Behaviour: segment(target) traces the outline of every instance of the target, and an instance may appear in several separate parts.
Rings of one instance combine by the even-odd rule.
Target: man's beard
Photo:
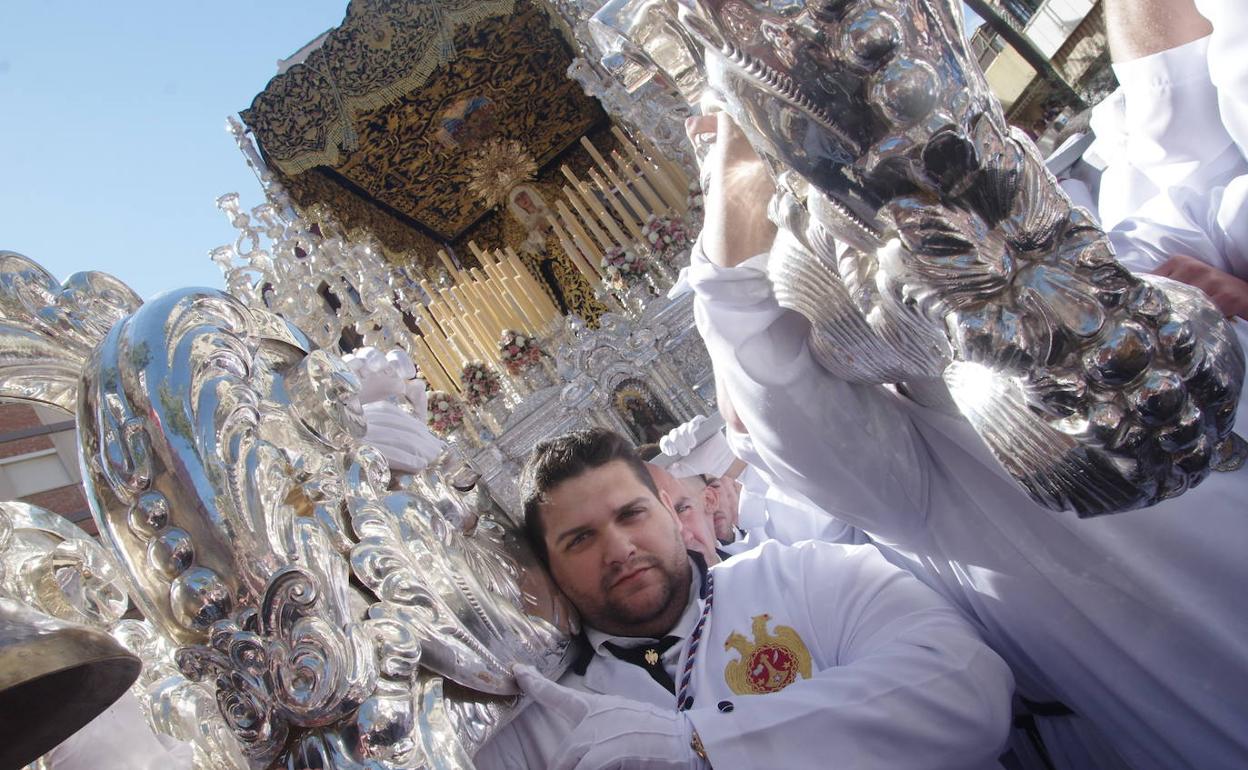
[[[600,618],[586,618],[590,625],[599,628],[604,626],[627,627],[644,625],[653,621],[670,611],[671,604],[679,594],[678,588],[682,580],[688,584],[689,575],[680,576],[680,565],[688,566],[687,558],[682,554],[678,565],[665,565],[658,556],[650,555],[640,557],[629,563],[612,570],[604,576],[600,586],[604,599]],[[663,579],[658,597],[651,606],[643,608],[630,607],[624,602],[612,598],[610,589],[621,574],[630,573],[638,569],[647,567],[655,570]]]

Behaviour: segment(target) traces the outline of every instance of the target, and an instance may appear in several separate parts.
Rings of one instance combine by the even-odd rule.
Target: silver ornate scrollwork
[[[191,743],[197,768],[204,770],[245,770],[246,766],[238,745],[218,712],[210,690],[184,678],[174,665],[173,648],[148,622],[122,618],[128,606],[127,583],[110,552],[61,516],[22,502],[0,503],[0,596],[15,600],[48,615],[105,630],[143,662],[143,670],[131,689],[154,731]]]
[[[21,351],[34,333],[56,342],[56,322],[78,337],[59,390],[33,389],[19,377],[28,360],[16,355],[0,362],[0,382],[21,383],[5,393],[76,408],[85,487],[104,543],[62,541],[17,559],[37,528],[0,525],[6,581],[21,575],[28,598],[73,611],[111,612],[110,623],[126,608],[121,573],[148,622],[118,621],[117,637],[150,663],[141,681],[156,728],[194,742],[198,755],[214,767],[469,768],[472,754],[515,708],[509,671],[515,662],[532,663],[554,677],[561,673],[576,620],[510,521],[480,503],[484,489],[435,479],[422,489],[389,491],[389,472],[379,452],[358,442],[364,428],[356,379],[337,356],[314,348],[303,334],[266,310],[247,307],[223,291],[174,291],[140,306],[110,278],[92,277],[70,301],[34,262],[11,256],[12,274],[0,274],[0,302],[10,350]],[[30,296],[50,297],[46,313],[32,312]],[[70,573],[95,577],[90,584],[63,580]]]
[[[0,396],[28,400],[55,406],[70,412],[74,411],[78,378],[83,362],[113,323],[136,309],[142,302],[135,293],[113,277],[97,272],[77,273],[61,284],[40,266],[16,252],[0,251],[0,311],[4,320],[0,333]]]
[[[1243,351],[1205,297],[1172,283],[1133,275],[1118,264],[1099,225],[1070,204],[1027,139],[1008,127],[963,39],[960,8],[948,0],[690,0],[679,4],[678,18],[705,55],[707,82],[778,175],[782,192],[773,216],[783,228],[769,267],[779,301],[812,320],[811,348],[819,362],[841,378],[865,382],[913,382],[908,392],[933,394],[932,377],[942,377],[958,407],[1011,475],[1039,504],[1091,516],[1145,506],[1189,489],[1215,468],[1235,467],[1248,449],[1231,431],[1244,371]],[[618,12],[636,1],[611,0],[597,15],[645,51],[650,27]]]

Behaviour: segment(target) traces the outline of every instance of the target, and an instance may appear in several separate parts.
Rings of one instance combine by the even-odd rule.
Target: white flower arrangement
[[[688,253],[691,243],[688,231],[683,223],[667,217],[659,217],[653,214],[648,217],[642,231],[643,240],[657,259],[669,264],[675,264]]]
[[[508,329],[502,333],[499,344],[500,350],[500,361],[511,375],[517,375],[540,363],[543,352],[537,341],[534,337],[524,335],[516,331]]]
[[[443,436],[462,425],[464,417],[464,411],[461,402],[455,395],[442,391],[434,391],[428,394],[428,423],[433,431]]]
[[[639,254],[631,248],[616,246],[609,250],[602,259],[601,266],[608,282],[619,288],[623,288],[632,283],[644,278],[649,266],[647,258]]]
[[[464,395],[464,400],[471,406],[478,406],[488,401],[501,391],[501,383],[497,374],[484,363],[480,361],[470,361],[464,366],[460,376],[460,380]]]

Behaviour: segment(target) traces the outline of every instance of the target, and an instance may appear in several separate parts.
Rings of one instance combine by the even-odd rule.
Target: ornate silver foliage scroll
[[[631,50],[644,52],[672,44],[678,37],[652,20],[658,8],[698,42],[690,58],[703,61],[707,81],[782,182],[772,215],[782,227],[768,267],[780,302],[812,320],[811,350],[826,369],[850,381],[911,383],[915,392],[933,392],[927,381],[941,376],[955,402],[1005,468],[1038,503],[1087,516],[1126,510],[1180,494],[1215,469],[1239,467],[1248,448],[1231,430],[1244,372],[1244,356],[1225,321],[1200,293],[1160,278],[1133,275],[1117,263],[1105,235],[1083,210],[1073,208],[1027,139],[1009,127],[964,42],[959,5],[951,0],[612,0],[595,17],[635,43]]]
[[[0,257],[0,308],[4,310],[0,392],[76,410],[84,482],[106,549],[56,545],[58,568],[96,576],[78,605],[125,610],[120,573],[148,623],[121,622],[113,633],[154,664],[141,682],[177,700],[177,713],[152,714],[157,727],[194,741],[219,766],[360,768],[471,767],[471,754],[506,720],[514,703],[510,667],[523,660],[556,677],[564,665],[576,619],[502,511],[488,504],[488,493],[450,457],[406,487],[392,483],[383,457],[357,440],[364,428],[356,378],[336,356],[314,348],[302,333],[271,313],[246,306],[222,291],[188,289],[168,293],[144,304],[114,279],[96,273],[73,277],[63,287],[30,260],[9,253]],[[201,717],[196,735],[169,725],[192,722]],[[458,489],[445,481],[455,470]]]

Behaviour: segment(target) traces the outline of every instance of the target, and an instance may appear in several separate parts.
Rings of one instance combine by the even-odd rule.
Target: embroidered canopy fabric
[[[241,115],[254,134],[270,165],[288,179],[315,167],[330,169],[347,194],[360,197],[441,243],[454,241],[475,226],[491,209],[469,186],[471,161],[491,140],[517,140],[542,168],[607,118],[599,106],[565,75],[573,55],[542,9],[530,0],[353,0],[344,20],[306,60],[273,79]]]
[[[343,23],[328,34],[323,44],[303,61],[273,79],[241,116],[254,132],[272,163],[290,175],[321,165],[335,166],[339,159],[339,145],[350,131],[351,120],[359,111],[384,107],[403,95],[424,85],[435,68],[449,59],[454,47],[455,30],[489,18],[511,14],[516,0],[354,0],[349,3]]]

